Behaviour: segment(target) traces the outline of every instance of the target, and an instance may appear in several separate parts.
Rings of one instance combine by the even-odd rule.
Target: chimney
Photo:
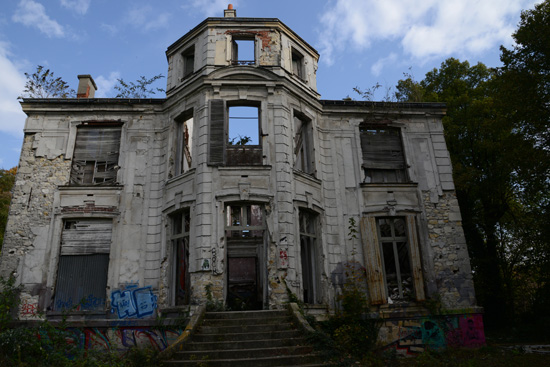
[[[78,75],[79,83],[77,91],[77,98],[94,98],[95,92],[97,89],[97,87],[91,75]]]
[[[224,17],[229,18],[235,18],[236,16],[236,10],[234,9],[232,4],[229,4],[227,9],[224,10]]]

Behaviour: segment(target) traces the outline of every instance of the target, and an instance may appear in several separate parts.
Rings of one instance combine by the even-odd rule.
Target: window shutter
[[[415,292],[417,301],[424,301],[425,299],[424,287],[421,263],[420,251],[419,248],[418,237],[415,224],[415,218],[412,216],[407,216],[406,219],[409,244],[409,248],[411,259],[411,265],[413,277],[414,285]]]
[[[63,229],[61,243],[61,255],[87,255],[100,253],[105,254],[110,254],[112,230],[112,220],[102,220],[85,219],[76,221],[72,227]]]
[[[398,170],[406,168],[400,134],[397,130],[389,130],[389,133],[367,134],[365,133],[361,134],[361,145],[363,153],[363,166],[366,167],[376,169],[393,169]]]
[[[208,164],[213,165],[224,165],[225,141],[226,141],[225,134],[225,108],[223,100],[210,100],[210,118],[209,141],[209,149]]]
[[[385,303],[385,296],[384,279],[380,249],[378,241],[376,219],[373,217],[365,217],[361,219],[361,235],[363,243],[363,249],[367,278],[367,282],[371,304],[381,304]]]

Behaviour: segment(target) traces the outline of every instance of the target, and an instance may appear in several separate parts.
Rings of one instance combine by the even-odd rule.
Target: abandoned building
[[[96,87],[91,75],[79,75],[78,97],[73,99],[22,99],[21,106],[28,117],[0,265],[1,276],[15,275],[22,287],[19,319],[52,318],[70,309],[72,317],[109,325],[122,319],[142,326],[157,315],[195,307],[208,299],[221,301],[230,309],[281,309],[288,303],[287,287],[317,316],[339,309],[339,297],[352,272],[361,274],[373,314],[385,320],[379,334],[380,344],[412,351],[426,343],[478,345],[484,341],[481,311],[476,305],[470,265],[442,125],[445,105],[437,103],[395,103],[321,99],[316,87],[319,53],[277,18],[237,18],[235,9],[226,9],[224,18],[207,18],[166,49],[168,64],[166,99],[93,98]],[[427,300],[440,308],[445,320],[435,332],[433,308],[426,307]]]

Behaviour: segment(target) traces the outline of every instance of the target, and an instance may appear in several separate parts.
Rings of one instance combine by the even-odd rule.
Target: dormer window
[[[195,50],[194,46],[191,46],[182,53],[183,69],[183,78],[185,78],[192,74],[194,72],[195,54]]]
[[[255,65],[255,41],[253,37],[234,37],[232,41],[232,65]]]

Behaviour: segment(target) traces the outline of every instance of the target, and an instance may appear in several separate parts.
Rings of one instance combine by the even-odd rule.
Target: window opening
[[[233,39],[232,46],[232,65],[255,65],[255,39],[241,39],[237,38]]]
[[[247,205],[231,204],[226,207],[226,218],[225,223],[227,248],[228,273],[227,278],[228,284],[227,303],[232,310],[255,309],[261,309],[263,305],[263,289],[265,266],[265,260],[263,255],[265,226],[262,205]]]
[[[315,171],[312,132],[313,133],[311,121],[295,116],[294,115],[295,131],[296,131],[294,152],[295,154],[295,161],[294,168],[309,174],[314,174]]]
[[[190,212],[188,209],[172,215],[171,218],[172,228],[170,238],[172,249],[174,262],[173,271],[173,296],[175,305],[184,305],[189,304],[190,296],[189,252],[190,217]]]
[[[72,164],[70,179],[70,185],[112,185],[116,184],[117,167],[119,155],[121,132],[121,126],[103,126],[99,125],[89,126],[84,125],[78,127],[77,132]]]
[[[190,75],[194,72],[195,54],[195,50],[194,46],[192,46],[186,50],[182,53],[183,65],[183,78],[185,78]]]
[[[61,246],[55,290],[53,309],[57,311],[72,309],[83,311],[101,311],[105,310],[107,279],[112,231],[112,219],[84,219],[80,220],[64,220],[61,238]]]
[[[230,106],[228,109],[228,127],[226,148],[227,166],[248,165],[258,165],[262,163],[263,159],[262,149],[260,143],[259,107],[255,106]]]
[[[304,59],[302,55],[298,52],[293,49],[292,52],[292,73],[301,79],[304,79],[304,70],[303,72],[304,64]]]
[[[407,182],[405,159],[401,138],[400,129],[395,127],[368,125],[361,125],[360,129],[361,133],[361,144],[363,156],[363,162],[362,166],[365,176],[364,183],[392,183]]]
[[[303,301],[309,304],[313,304],[317,303],[318,293],[318,284],[317,282],[319,278],[318,274],[317,251],[317,215],[308,211],[300,210],[299,215],[300,249],[301,254],[302,276]]]
[[[414,299],[414,285],[411,267],[406,230],[406,224],[404,218],[377,218],[378,225],[379,239],[381,248],[386,284],[388,298],[394,302],[403,301]]]
[[[193,128],[193,115],[191,110],[180,120],[176,122],[176,144],[175,175],[179,175],[189,170],[192,164],[192,146],[190,138],[192,136]]]

